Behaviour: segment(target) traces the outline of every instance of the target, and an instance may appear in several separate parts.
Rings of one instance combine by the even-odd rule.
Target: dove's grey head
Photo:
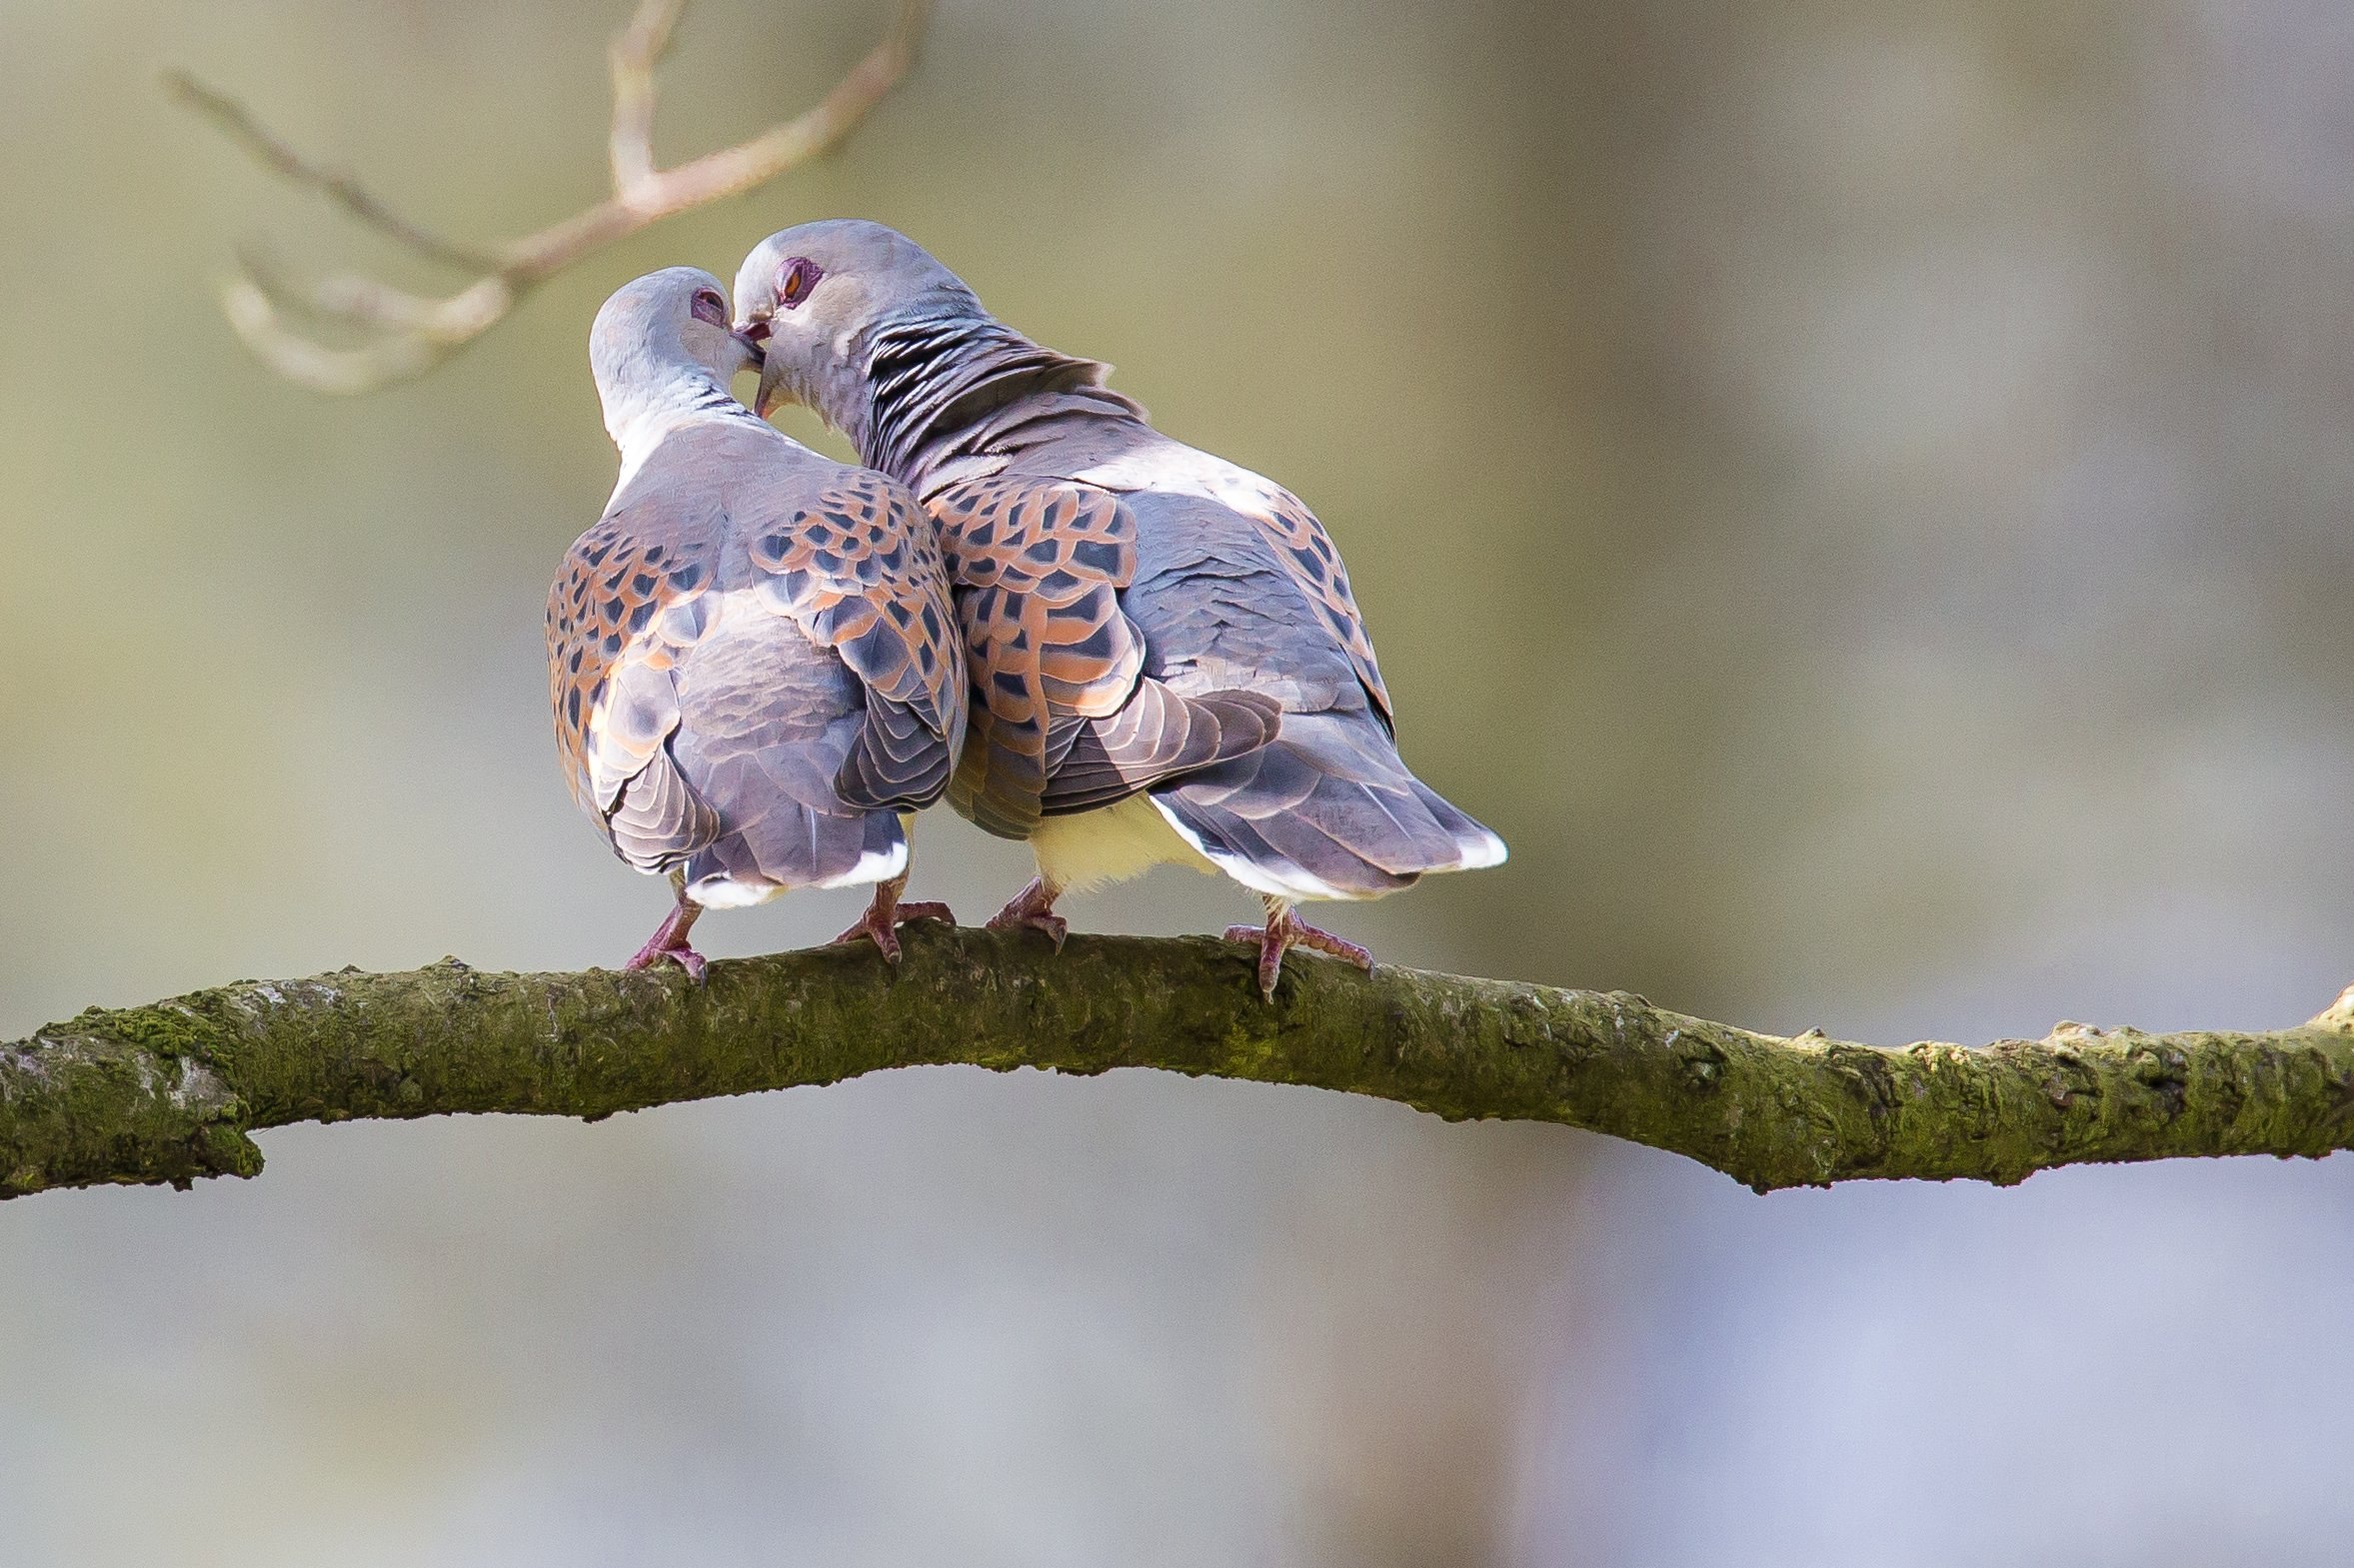
[[[887,227],[866,220],[828,220],[781,231],[754,248],[739,270],[735,299],[737,329],[761,349],[762,375],[755,411],[764,415],[779,401],[799,402],[850,437],[866,463],[922,488],[926,476],[974,437],[974,421],[1021,394],[1101,384],[1108,367],[1046,349],[991,316],[966,284],[912,240]],[[1134,412],[1134,404],[1106,390],[1104,406]]]
[[[737,329],[761,346],[762,378],[754,410],[764,415],[779,401],[801,402],[837,428],[851,429],[863,398],[866,349],[878,329],[892,324],[929,319],[987,320],[971,289],[912,240],[886,226],[866,220],[842,219],[809,223],[777,233],[754,248],[739,269],[735,296]]]
[[[645,275],[623,286],[601,307],[591,331],[590,359],[608,431],[625,452],[655,429],[684,414],[734,401],[728,389],[736,374],[756,364],[756,350],[730,326],[724,288],[716,277],[699,269],[676,267]]]

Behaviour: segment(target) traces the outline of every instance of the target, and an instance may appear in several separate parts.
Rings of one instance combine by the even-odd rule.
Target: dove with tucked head
[[[941,905],[901,903],[910,854],[905,814],[936,800],[946,787],[967,726],[967,684],[936,536],[911,493],[888,476],[826,460],[755,417],[729,390],[755,352],[732,328],[719,280],[699,270],[675,267],[628,283],[597,314],[590,355],[607,428],[622,456],[621,475],[602,519],[571,547],[552,591],[545,623],[559,754],[576,798],[629,865],[673,878],[677,904],[629,967],[675,960],[700,980],[705,966],[688,935],[702,908],[755,905],[793,887],[875,884],[873,906],[842,939],[867,936],[896,962],[901,919],[949,916]]]
[[[808,406],[921,498],[941,534],[973,679],[971,731],[950,790],[951,802],[989,831],[1031,842],[1039,874],[991,923],[1035,925],[1062,940],[1059,896],[1170,861],[1222,872],[1261,896],[1265,921],[1226,932],[1258,944],[1260,986],[1271,998],[1286,947],[1298,945],[1371,966],[1365,950],[1300,921],[1297,901],[1379,897],[1432,872],[1494,865],[1505,857],[1503,841],[1413,778],[1394,746],[1389,698],[1337,552],[1316,517],[1277,484],[1157,432],[1136,403],[1105,385],[1109,367],[1042,347],[988,314],[970,288],[911,240],[877,223],[840,219],[784,230],[754,249],[736,279],[737,326],[763,353],[759,413],[785,398]]]

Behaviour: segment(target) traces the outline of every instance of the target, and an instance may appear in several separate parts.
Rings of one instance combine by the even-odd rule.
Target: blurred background
[[[242,354],[212,304],[234,244],[440,285],[166,105],[155,71],[186,64],[433,227],[484,241],[535,229],[603,191],[604,42],[626,2],[12,0],[0,10],[0,1033],[231,978],[434,960],[537,969],[619,962],[665,907],[572,809],[554,766],[539,638],[546,583],[614,476],[583,356],[594,306],[629,275],[684,260],[722,272],[774,227],[853,212],[909,229],[1038,338],[1110,361],[1171,432],[1277,477],[1317,507],[1346,552],[1420,772],[1511,840],[1510,865],[1330,915],[1389,961],[1608,988],[1759,1027],[1892,1041],[2038,1034],[2061,1016],[2153,1027],[2290,1024],[2354,981],[2354,663],[2343,623],[2354,533],[2354,11],[2309,0],[1853,3],[947,0],[918,73],[830,163],[597,256],[428,380],[343,403],[280,384]],[[1450,1126],[1371,1100],[1136,1073],[1085,1081],[942,1068],[580,1125],[485,1119],[275,1131],[258,1182],[46,1195],[0,1207],[0,1559],[13,1565],[1257,1564],[2291,1564],[2333,1557],[2354,1529],[2354,1160],[2063,1170],[2015,1190],[1882,1184],[1760,1197],[1687,1162],[1554,1127]],[[659,148],[672,161],[739,138],[820,94],[884,27],[884,0],[705,0],[668,65]],[[1230,888],[1169,871],[1068,910],[1095,929],[1211,930],[1247,912]],[[979,918],[1026,874],[1022,854],[935,813],[917,887]],[[858,901],[825,893],[705,923],[720,955],[821,940]]]

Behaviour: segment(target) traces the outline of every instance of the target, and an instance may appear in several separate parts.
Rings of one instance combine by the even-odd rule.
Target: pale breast
[[[1138,793],[1102,809],[1044,817],[1029,839],[1042,874],[1067,891],[1082,892],[1109,883],[1130,879],[1160,864],[1180,864],[1205,874],[1216,874],[1216,867],[1174,829],[1148,794]]]

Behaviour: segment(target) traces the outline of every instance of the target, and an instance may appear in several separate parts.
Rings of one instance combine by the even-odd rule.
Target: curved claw
[[[1063,917],[1048,911],[1018,911],[1009,909],[1001,911],[987,922],[987,929],[1009,931],[1027,928],[1037,930],[1048,936],[1059,953],[1068,937],[1069,921]]]
[[[902,959],[902,946],[896,927],[910,920],[925,919],[954,923],[954,913],[946,903],[936,901],[900,902],[897,897],[899,883],[878,883],[874,900],[862,918],[833,939],[835,944],[846,944],[863,938],[873,941],[886,960],[896,965]]]
[[[1284,952],[1294,946],[1339,958],[1369,972],[1375,964],[1368,949],[1301,921],[1289,907],[1269,900],[1267,921],[1262,925],[1239,924],[1228,926],[1223,934],[1226,941],[1256,943],[1260,949],[1256,972],[1263,998],[1273,1001]]]
[[[682,897],[646,943],[625,964],[625,970],[636,971],[647,970],[664,961],[676,962],[697,986],[706,983],[708,960],[688,944],[689,933],[701,911],[700,906]]]
[[[1035,929],[1048,936],[1059,953],[1062,949],[1068,936],[1069,922],[1052,910],[1061,889],[1050,885],[1043,876],[1035,879],[986,922],[988,929],[1000,931]]]
[[[896,964],[902,960],[902,947],[896,928],[896,922],[888,919],[878,920],[871,909],[868,914],[836,936],[830,944],[841,945],[853,943],[863,938],[872,940],[887,961]]]
[[[689,946],[679,945],[641,951],[625,964],[625,970],[647,970],[665,961],[675,962],[684,970],[691,981],[700,986],[707,982],[709,960],[698,951]]]

